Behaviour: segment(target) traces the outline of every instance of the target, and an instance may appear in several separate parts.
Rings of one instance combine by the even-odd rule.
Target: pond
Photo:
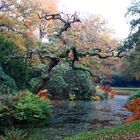
[[[29,132],[31,140],[61,140],[63,137],[78,133],[84,131],[97,130],[95,129],[111,126],[115,124],[119,124],[123,123],[125,117],[126,118],[131,113],[122,107],[124,103],[126,103],[128,96],[122,95],[116,95],[115,97],[109,100],[97,101],[54,101],[52,102],[54,106],[51,119],[50,124],[47,128],[41,128],[25,129]]]

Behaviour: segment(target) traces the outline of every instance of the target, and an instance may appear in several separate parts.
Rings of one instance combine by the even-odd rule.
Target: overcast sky
[[[98,14],[102,16],[103,17],[108,20],[110,26],[113,27],[116,33],[116,36],[120,38],[126,38],[129,32],[129,26],[125,17],[124,16],[130,3],[130,0],[59,0],[59,7],[60,11],[64,11],[70,13],[72,12],[73,14],[75,11],[86,14],[84,13]]]

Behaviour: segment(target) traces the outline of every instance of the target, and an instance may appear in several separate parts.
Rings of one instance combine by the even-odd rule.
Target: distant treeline
[[[113,74],[112,79],[111,81],[113,82],[108,82],[104,81],[103,84],[112,86],[113,87],[140,87],[140,80],[136,80],[134,79],[121,76],[118,76],[114,75]]]

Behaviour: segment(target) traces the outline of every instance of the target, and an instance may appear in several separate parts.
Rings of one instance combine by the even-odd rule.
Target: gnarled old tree
[[[6,36],[9,32],[12,36],[16,33],[19,34],[16,36],[20,37],[20,40],[23,41],[23,47],[25,42],[25,47],[27,51],[25,54],[18,56],[15,53],[15,56],[11,56],[11,58],[22,58],[29,59],[37,55],[40,59],[42,62],[45,58],[49,59],[49,63],[48,64],[45,68],[46,73],[41,80],[42,82],[40,89],[44,87],[44,85],[51,75],[52,69],[62,61],[68,61],[70,65],[73,70],[80,70],[87,71],[93,76],[97,77],[100,79],[102,78],[99,76],[90,69],[83,66],[78,66],[78,62],[82,61],[81,57],[82,58],[90,56],[94,57],[98,57],[100,59],[105,59],[111,57],[117,57],[122,58],[125,54],[125,49],[110,48],[110,46],[107,47],[107,50],[105,50],[100,47],[95,47],[91,48],[85,47],[77,47],[78,43],[71,42],[69,38],[67,37],[66,36],[66,32],[69,31],[73,24],[78,23],[76,22],[81,22],[77,14],[70,15],[62,13],[49,14],[51,13],[35,6],[33,6],[33,1],[23,0],[25,1],[20,1],[21,3],[14,2],[14,0],[8,0],[4,1],[2,0],[2,4],[0,6],[0,11],[2,11],[1,17],[3,17],[4,20],[4,14],[6,19],[6,17],[8,22],[5,22],[6,20],[1,21],[0,25],[0,29],[3,33],[2,32],[3,35],[6,31]],[[45,47],[45,49],[34,47],[34,49],[30,49],[33,48],[27,45],[31,45],[31,42],[27,43],[28,37],[29,36],[25,37],[25,35],[29,30],[31,34],[32,33],[34,29],[38,28],[40,32],[39,38],[43,38],[45,34],[46,35],[48,31],[46,28],[48,28],[48,22],[50,23],[54,22],[56,24],[51,24],[53,28],[57,28],[57,32],[52,29],[51,32],[54,32],[50,35],[52,40],[51,42],[50,40],[50,43],[55,43],[57,49],[52,48],[52,50],[48,52],[48,47],[50,44],[48,43]],[[52,41],[56,38],[57,42]],[[17,39],[15,39],[16,44],[17,43]],[[18,45],[21,44],[19,41]],[[54,13],[54,11],[50,11],[52,12]],[[32,6],[31,5],[32,2]]]
[[[61,23],[57,32],[54,33],[55,38],[56,38],[60,39],[64,46],[63,48],[57,47],[59,48],[59,52],[58,53],[58,49],[56,53],[51,53],[45,50],[39,49],[30,49],[26,54],[22,56],[23,58],[29,59],[33,57],[33,55],[38,55],[41,61],[42,60],[45,58],[47,58],[49,59],[49,63],[48,64],[45,68],[46,75],[42,78],[42,81],[41,88],[43,88],[45,83],[46,83],[50,76],[52,70],[55,66],[59,64],[59,62],[67,58],[69,58],[70,61],[69,62],[70,65],[73,70],[79,70],[88,71],[91,75],[99,78],[100,79],[101,77],[93,73],[92,70],[89,69],[82,66],[78,66],[77,64],[80,59],[81,58],[89,56],[93,56],[97,57],[101,59],[105,59],[111,57],[116,57],[120,58],[124,56],[125,54],[125,50],[109,49],[107,47],[108,51],[105,51],[99,48],[95,48],[87,50],[81,49],[77,49],[76,45],[71,43],[68,39],[66,39],[64,35],[69,29],[73,23],[80,22],[80,20],[77,15],[78,14],[68,15],[67,15],[63,13],[50,14],[42,12],[44,13],[40,14],[42,13],[36,13],[41,20],[44,19],[47,21],[54,20],[61,22]],[[21,56],[13,56],[16,57],[21,57]]]

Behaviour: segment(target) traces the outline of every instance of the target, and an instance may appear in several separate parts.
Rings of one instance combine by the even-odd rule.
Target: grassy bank
[[[112,87],[113,91],[114,89],[117,95],[129,95],[134,93],[139,90],[140,90],[140,88],[130,87]]]
[[[89,132],[84,132],[74,136],[70,137],[67,137],[63,139],[66,140],[126,140],[130,139],[129,140],[134,138],[138,138],[138,136],[140,140],[140,121],[134,121],[136,122],[132,122],[127,124],[121,125],[117,125],[110,128],[106,128],[102,129],[92,132],[91,131]]]
[[[140,90],[140,88],[130,87],[111,87],[115,90],[132,90],[133,91]]]

